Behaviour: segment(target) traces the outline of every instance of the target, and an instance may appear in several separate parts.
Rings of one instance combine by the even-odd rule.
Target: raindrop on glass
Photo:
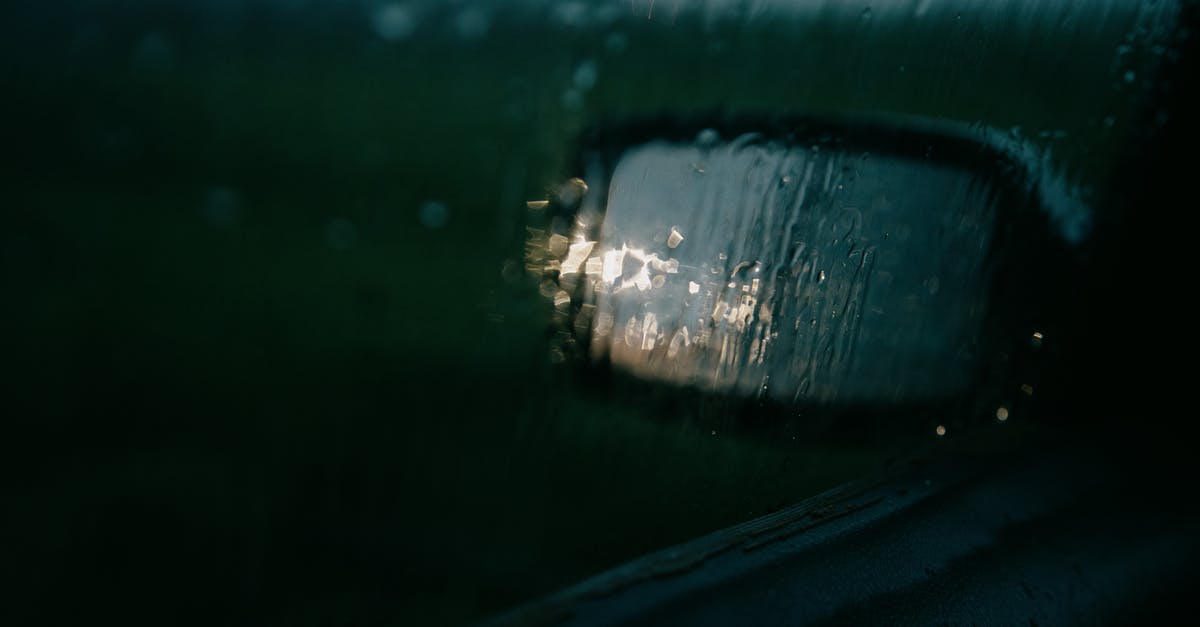
[[[428,201],[421,205],[419,209],[419,217],[421,224],[427,228],[434,229],[441,229],[447,225],[449,217],[449,209],[444,203],[436,201]]]
[[[351,222],[343,218],[336,218],[329,221],[325,230],[325,235],[327,243],[333,248],[339,250],[346,250],[352,247],[356,244],[358,237],[358,232],[356,226]]]

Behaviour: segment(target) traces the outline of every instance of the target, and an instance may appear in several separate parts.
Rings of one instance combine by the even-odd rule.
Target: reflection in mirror
[[[1048,232],[1058,216],[1057,240],[1066,247],[1085,229],[1087,211],[1046,172],[1034,186],[1020,152],[932,136],[899,133],[900,141],[844,140],[823,132],[814,138],[741,133],[728,140],[709,127],[685,139],[652,138],[623,145],[606,160],[595,150],[586,166],[588,182],[574,178],[552,195],[562,216],[530,248],[544,251],[550,261],[530,267],[551,277],[542,291],[573,330],[569,343],[596,361],[642,380],[735,397],[765,399],[778,405],[899,407],[935,403],[991,392],[979,387],[991,362],[1003,355],[1007,321],[991,301],[1011,296],[1012,266],[1039,253],[997,244],[1009,233],[1035,223]],[[1003,421],[1008,417],[999,397],[986,410]],[[1045,196],[1052,191],[1070,206],[1053,206]]]

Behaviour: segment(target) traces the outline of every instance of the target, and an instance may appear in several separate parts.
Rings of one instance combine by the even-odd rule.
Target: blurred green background
[[[523,270],[526,206],[570,175],[578,133],[598,121],[664,114],[884,112],[936,116],[991,125],[1102,138],[1056,145],[1055,153],[1084,184],[1102,178],[1130,109],[1129,89],[1117,79],[1140,59],[1073,65],[1072,55],[1110,55],[1138,16],[1119,9],[1091,16],[1060,9],[1081,24],[1066,30],[1056,15],[938,10],[923,22],[879,9],[835,8],[783,20],[768,7],[709,19],[699,10],[644,16],[638,3],[495,3],[217,2],[69,2],[8,8],[0,50],[5,192],[2,248],[4,447],[5,624],[73,623],[111,614],[127,622],[297,624],[459,623],[476,619],[654,549],[765,513],[878,467],[891,450],[880,445],[750,437],[589,389],[588,382],[548,360],[548,308]]]

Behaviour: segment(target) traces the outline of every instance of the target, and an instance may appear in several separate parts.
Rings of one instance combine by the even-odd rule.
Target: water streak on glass
[[[855,154],[765,141],[750,134],[724,144],[703,136],[694,144],[651,142],[627,150],[612,173],[599,242],[586,241],[581,232],[561,268],[568,289],[582,282],[589,314],[595,316],[589,339],[593,356],[607,355],[614,365],[645,378],[749,395],[764,393],[783,401],[909,402],[936,399],[957,393],[968,385],[978,359],[977,335],[986,306],[986,256],[996,215],[995,201],[988,184],[965,170],[882,155]]]

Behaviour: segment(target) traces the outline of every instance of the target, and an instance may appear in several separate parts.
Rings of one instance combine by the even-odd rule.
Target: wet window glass
[[[1073,460],[1081,438],[1129,447],[1127,423],[1156,386],[1146,353],[1156,318],[1147,285],[1183,249],[1157,245],[1188,161],[1164,156],[1196,139],[1189,112],[1195,6],[1167,0],[1026,1],[456,0],[71,2],[9,8],[0,28],[6,170],[2,271],[6,504],[11,624],[61,623],[111,616],[124,621],[284,624],[426,624],[681,621],[627,604],[565,607],[561,590],[583,590],[571,604],[684,571],[729,548],[701,544],[737,528],[748,556],[809,499],[925,466],[914,490],[1046,453]],[[1190,456],[1174,416],[1126,458],[1174,463]],[[857,497],[810,519],[851,517],[886,498]],[[739,588],[718,576],[706,595],[733,600]],[[1072,468],[1110,490],[1128,478]],[[1162,538],[1184,519],[1163,514]],[[662,557],[680,545],[696,560]]]

